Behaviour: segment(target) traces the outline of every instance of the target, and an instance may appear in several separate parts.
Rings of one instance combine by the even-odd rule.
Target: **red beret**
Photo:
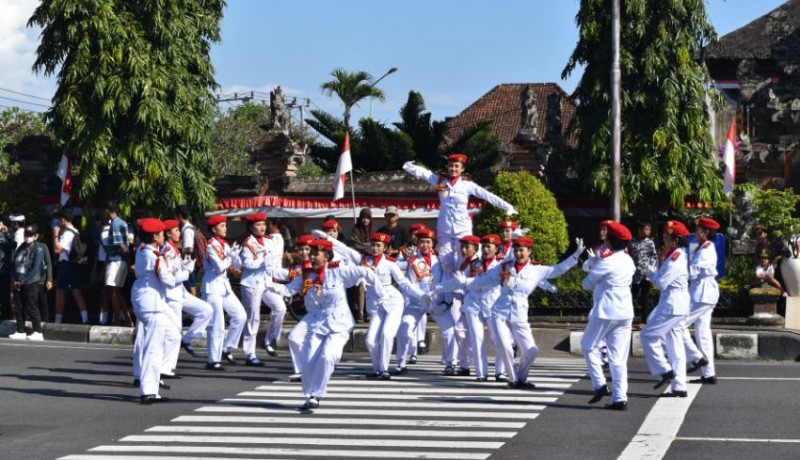
[[[669,234],[681,237],[689,237],[689,231],[685,225],[681,221],[671,220],[667,221],[664,227],[664,231]]]
[[[139,227],[143,232],[152,234],[160,232],[164,230],[164,223],[158,219],[154,218],[144,218],[139,221]]]
[[[267,217],[265,213],[258,212],[260,213],[255,213],[248,216],[247,217],[246,219],[248,223],[253,223],[267,220]]]
[[[379,232],[375,232],[370,238],[370,241],[375,242],[379,242],[387,244],[391,242],[392,238],[392,237],[387,234]]]
[[[494,234],[490,234],[482,237],[480,241],[484,244],[488,244],[499,245],[501,240],[499,236],[499,235]]]
[[[472,244],[477,247],[480,243],[480,238],[476,236],[472,235],[467,235],[460,238],[458,239],[462,243]]]
[[[420,231],[426,228],[424,224],[418,223],[413,223],[409,228],[411,234],[415,234]]]
[[[499,228],[503,229],[508,228],[515,229],[519,227],[519,223],[515,222],[511,220],[506,220],[502,221]]]
[[[513,240],[512,245],[514,247],[525,247],[532,248],[534,243],[534,242],[532,238],[523,236],[524,237],[520,237]]]
[[[215,226],[220,223],[225,222],[227,221],[227,217],[223,215],[217,214],[219,215],[214,215],[209,217],[207,220],[207,225],[209,228]]]
[[[609,236],[620,240],[627,241],[632,239],[632,235],[629,229],[624,225],[618,222],[614,221],[607,221],[606,227],[607,227]]]
[[[463,164],[467,164],[467,155],[459,153],[455,153],[448,156],[447,161],[450,162],[459,162]]]
[[[178,220],[171,219],[169,220],[164,220],[163,222],[165,232],[166,231],[179,227],[180,223]]]
[[[324,229],[337,228],[338,228],[338,223],[335,219],[331,219],[322,223],[321,227]]]
[[[325,250],[333,251],[333,243],[325,239],[314,239],[307,244],[313,248],[317,248]]]
[[[309,245],[310,242],[314,240],[314,236],[307,234],[306,234],[298,236],[296,241],[296,245],[299,246]]]
[[[601,227],[609,227],[612,223],[616,223],[616,221],[612,220],[604,220],[599,223],[600,228]]]
[[[431,239],[431,240],[435,239],[435,233],[434,231],[429,229],[424,228],[415,233],[415,237],[418,239]]]
[[[708,229],[715,230],[719,230],[720,226],[714,219],[706,217],[702,217],[696,220],[696,225],[701,226]]]

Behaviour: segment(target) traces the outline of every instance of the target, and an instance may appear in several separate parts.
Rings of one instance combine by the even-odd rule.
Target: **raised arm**
[[[403,164],[403,170],[412,176],[418,179],[428,182],[430,185],[435,186],[437,185],[439,180],[439,176],[425,168],[417,165],[410,161]]]
[[[494,206],[504,210],[508,215],[512,215],[518,213],[511,204],[480,186],[472,182],[469,182],[470,185],[469,194],[481,199],[493,205]]]

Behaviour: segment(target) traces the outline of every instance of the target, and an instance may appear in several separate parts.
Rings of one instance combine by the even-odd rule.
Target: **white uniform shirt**
[[[492,316],[505,319],[510,322],[527,323],[529,306],[528,298],[542,280],[558,277],[566,272],[577,263],[577,259],[571,256],[555,266],[539,265],[528,261],[518,272],[515,261],[504,262],[489,269],[485,274],[467,279],[467,293],[472,289],[485,289],[500,285],[500,293],[492,308]]]
[[[58,241],[62,249],[59,255],[58,261],[68,261],[71,248],[73,240],[76,235],[76,231],[73,226],[68,226],[61,229]]]
[[[133,284],[131,297],[134,311],[137,315],[144,312],[155,312],[164,311],[166,307],[165,296],[165,285],[161,278],[169,278],[169,271],[163,268],[164,260],[152,245],[143,245],[136,251],[135,262],[135,271],[136,279]]]
[[[216,238],[212,238],[208,240],[206,259],[203,265],[205,269],[202,282],[202,292],[207,295],[220,295],[233,294],[227,272],[228,268],[238,269],[241,265],[239,257],[232,254],[231,249],[227,242],[223,242]]]
[[[690,303],[688,287],[688,263],[686,255],[686,250],[683,248],[675,248],[673,251],[666,255],[659,268],[658,272],[653,274],[653,282],[660,292],[659,301],[655,309],[670,315],[687,315],[690,310]]]
[[[412,298],[418,302],[420,297],[425,293],[416,285],[411,283],[405,276],[402,271],[392,259],[387,256],[383,255],[378,258],[377,264],[374,256],[365,256],[362,260],[361,266],[365,267],[375,272],[377,283],[383,286],[381,295],[374,289],[368,289],[366,293],[366,302],[368,310],[377,308],[377,299],[384,296],[386,300],[392,299],[397,300],[401,306],[403,299],[400,291]],[[393,286],[392,281],[398,284],[399,290]]]
[[[437,233],[439,238],[456,238],[466,235],[472,234],[472,220],[468,212],[468,203],[470,195],[479,198],[509,213],[515,213],[513,206],[509,203],[469,180],[462,177],[457,179],[453,185],[447,177],[436,174],[422,167],[407,162],[402,167],[408,174],[425,181],[436,188],[440,201],[440,208],[437,221]]]
[[[110,226],[105,224],[101,231],[100,239],[101,243],[98,247],[98,251],[97,260],[100,262],[104,262],[107,260],[107,256],[104,245],[102,242],[106,240],[109,236]]]
[[[712,304],[716,304],[719,298],[719,291],[718,284],[716,280],[717,272],[717,255],[715,247],[712,242],[707,241],[695,249],[689,262],[689,292],[692,303]]]
[[[186,292],[186,290],[183,284],[190,277],[190,272],[184,269],[180,252],[179,247],[168,242],[161,249],[162,256],[164,261],[163,266],[160,270],[171,273],[171,277],[164,279],[162,276],[165,286],[165,297],[168,302],[183,302]]]
[[[243,270],[241,278],[241,285],[253,288],[257,288],[263,286],[268,283],[272,283],[272,277],[267,274],[267,267],[280,268],[283,254],[283,237],[278,233],[263,237],[260,243],[256,237],[251,235],[245,240],[241,254]]]
[[[181,231],[181,247],[185,250],[194,247],[195,235],[195,227],[190,223],[186,223]]]
[[[608,252],[598,257],[588,274],[582,281],[583,287],[588,290],[593,290],[593,307],[589,316],[607,320],[625,320],[634,318],[634,312],[630,287],[636,268],[632,258],[623,250]]]

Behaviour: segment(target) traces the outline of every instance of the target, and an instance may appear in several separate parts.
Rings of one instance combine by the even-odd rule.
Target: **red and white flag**
[[[352,166],[349,141],[349,132],[346,134],[338,162],[336,173],[334,177],[333,185],[334,195],[333,200],[334,202],[344,197],[346,178],[346,174],[352,170]]]
[[[723,190],[724,194],[728,195],[732,194],[735,181],[735,170],[736,166],[735,151],[736,138],[735,129],[735,119],[731,119],[731,120],[723,153],[723,162],[725,166],[724,177],[724,183]]]
[[[60,200],[61,206],[64,206],[70,199],[72,192],[71,162],[69,155],[66,151],[62,156],[57,172],[57,176],[61,179],[62,184]]]

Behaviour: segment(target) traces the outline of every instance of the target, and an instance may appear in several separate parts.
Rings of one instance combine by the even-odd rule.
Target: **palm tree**
[[[346,130],[350,130],[350,124],[351,108],[356,105],[362,100],[369,97],[375,98],[381,101],[385,101],[385,95],[382,90],[374,86],[374,79],[368,72],[362,71],[351,73],[341,68],[337,68],[331,72],[331,76],[335,79],[324,83],[321,86],[323,93],[329,96],[336,94],[341,100],[344,106],[344,112],[343,117]]]

